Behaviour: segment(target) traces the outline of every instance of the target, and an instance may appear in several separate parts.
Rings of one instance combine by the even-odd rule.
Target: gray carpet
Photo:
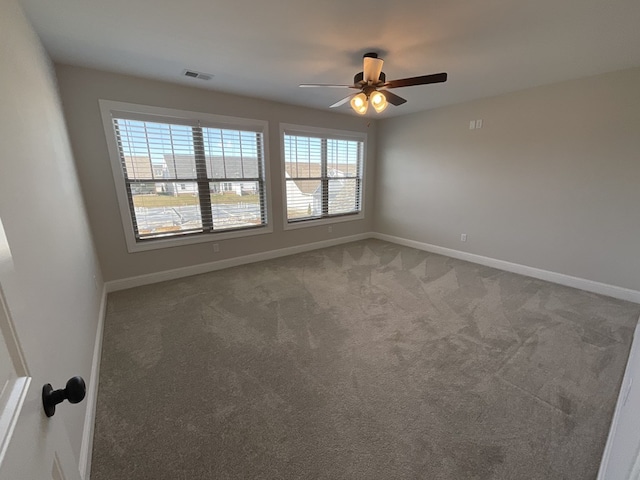
[[[640,306],[581,291],[376,240],[369,240],[109,294],[101,370],[91,479],[594,479],[599,465]]]

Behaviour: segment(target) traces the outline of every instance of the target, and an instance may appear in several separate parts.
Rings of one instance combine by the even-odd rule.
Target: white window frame
[[[281,168],[282,172],[281,178],[282,184],[283,212],[283,226],[284,230],[292,230],[302,228],[306,228],[343,222],[350,222],[364,219],[365,215],[365,183],[367,160],[367,133],[357,131],[330,129],[311,126],[306,126],[284,123],[280,123]],[[285,149],[284,138],[285,134],[291,135],[310,136],[331,139],[357,141],[361,141],[363,145],[360,190],[360,211],[357,213],[353,213],[328,217],[297,220],[293,222],[289,222],[287,208],[286,168]]]
[[[269,170],[268,121],[226,116],[143,105],[100,99],[99,103],[116,191],[127,248],[130,253],[187,245],[272,233],[273,229],[271,206],[271,191]],[[137,241],[135,235],[125,179],[113,124],[113,112],[127,113],[142,119],[147,116],[149,121],[198,125],[198,121],[204,127],[222,128],[255,129],[263,134],[263,168],[265,195],[265,216],[266,225],[245,230],[222,231],[211,233],[199,233],[182,236]]]

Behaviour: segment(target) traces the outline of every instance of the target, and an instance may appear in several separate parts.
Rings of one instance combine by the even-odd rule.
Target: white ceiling
[[[322,109],[349,94],[350,90],[297,88],[300,83],[351,83],[355,73],[362,70],[362,53],[379,51],[388,80],[445,71],[450,75],[447,83],[398,89],[393,91],[409,100],[399,108],[391,106],[381,115],[394,116],[574,78],[640,66],[640,0],[314,0],[50,0],[20,0],[50,55],[56,62],[85,66]],[[216,75],[209,81],[191,79],[181,75],[186,68]],[[354,114],[347,103],[336,111]]]

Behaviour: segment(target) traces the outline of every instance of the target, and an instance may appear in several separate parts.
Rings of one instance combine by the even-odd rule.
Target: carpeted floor
[[[136,479],[595,479],[640,307],[633,304],[377,240],[369,240],[110,294],[104,336],[91,480]]]

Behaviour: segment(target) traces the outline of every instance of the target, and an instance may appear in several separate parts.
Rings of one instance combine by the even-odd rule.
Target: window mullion
[[[203,232],[213,231],[213,223],[211,203],[210,186],[209,179],[207,175],[206,160],[204,145],[204,140],[202,128],[198,126],[192,128],[192,132],[196,170],[198,193],[201,215]]]

